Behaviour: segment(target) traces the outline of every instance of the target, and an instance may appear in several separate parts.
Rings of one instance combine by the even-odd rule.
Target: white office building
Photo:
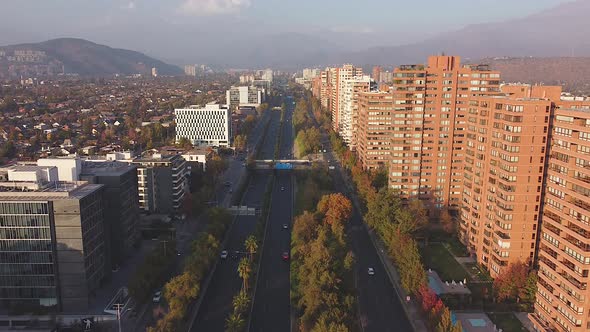
[[[232,109],[243,106],[258,107],[264,100],[264,96],[265,90],[263,89],[251,86],[233,86],[228,90],[226,92],[226,104]]]
[[[176,139],[177,143],[181,138],[187,138],[194,146],[218,146],[229,147],[231,143],[231,116],[228,106],[217,104],[208,104],[203,108],[196,106],[184,109],[175,109],[176,133]]]

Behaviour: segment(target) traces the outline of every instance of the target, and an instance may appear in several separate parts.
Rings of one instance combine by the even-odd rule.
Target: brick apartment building
[[[433,56],[428,59],[428,65],[407,65],[394,69],[394,84],[392,91],[394,98],[395,108],[393,113],[396,120],[392,128],[392,151],[389,166],[389,186],[405,197],[419,197],[433,207],[439,208],[448,205],[457,209],[461,203],[464,153],[463,148],[465,136],[466,122],[470,99],[475,96],[497,94],[499,90],[500,73],[483,66],[461,66],[460,57],[450,56]]]

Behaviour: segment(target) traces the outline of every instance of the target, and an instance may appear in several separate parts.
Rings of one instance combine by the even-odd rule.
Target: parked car
[[[162,292],[163,291],[159,290],[155,292],[153,296],[152,301],[155,303],[159,303],[161,300]]]

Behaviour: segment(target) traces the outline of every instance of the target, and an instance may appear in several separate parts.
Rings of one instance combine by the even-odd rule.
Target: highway
[[[229,231],[226,246],[221,250],[226,250],[231,254],[228,258],[219,262],[208,287],[205,294],[192,327],[191,331],[224,331],[225,321],[233,311],[232,299],[240,290],[242,283],[237,271],[237,266],[240,258],[245,256],[244,242],[248,236],[254,232],[258,216],[238,216]],[[264,194],[267,184],[270,179],[271,171],[257,171],[252,174],[249,184],[242,201],[242,205],[253,207],[261,207]],[[280,112],[272,111],[269,128],[261,147],[261,155],[272,159],[280,122]],[[238,257],[233,257],[235,251],[239,251]]]
[[[249,331],[254,332],[290,331],[290,263],[282,259],[282,252],[290,252],[290,243],[293,214],[293,183],[291,171],[277,171],[273,190],[268,222],[266,230],[266,236],[261,258],[260,273],[258,277]],[[292,152],[293,145],[292,130],[292,117],[293,107],[291,98],[286,98],[287,109],[285,113],[284,124],[279,151],[279,159],[287,159]],[[287,229],[282,228],[287,223]]]
[[[412,327],[384,267],[381,262],[376,249],[370,238],[359,210],[354,204],[353,215],[347,233],[356,260],[355,269],[355,280],[361,327],[363,332],[388,332],[413,331]],[[325,157],[337,168],[333,171],[335,176],[336,191],[342,193],[351,199],[352,184],[346,182],[342,176],[343,171],[334,154],[327,134],[323,132],[323,140],[324,147],[328,147]],[[375,275],[369,276],[367,271],[370,266],[374,269]],[[309,115],[313,118],[311,111]]]

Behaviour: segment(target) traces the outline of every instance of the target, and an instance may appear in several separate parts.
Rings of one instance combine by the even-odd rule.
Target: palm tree
[[[255,236],[251,235],[246,239],[245,244],[245,246],[249,253],[250,257],[250,261],[254,260],[253,259],[253,254],[257,251],[258,247],[258,244],[256,239]]]
[[[242,289],[243,291],[247,291],[248,287],[248,280],[251,270],[250,264],[247,258],[241,258],[243,259],[239,262],[238,269],[239,276],[243,279],[243,285]]]
[[[246,292],[242,290],[234,297],[233,302],[234,312],[239,313],[245,313],[247,309],[250,302],[249,296],[248,296],[247,292]]]
[[[245,321],[241,316],[241,314],[237,313],[232,313],[226,320],[225,332],[239,332],[243,331],[243,330],[245,326]]]

